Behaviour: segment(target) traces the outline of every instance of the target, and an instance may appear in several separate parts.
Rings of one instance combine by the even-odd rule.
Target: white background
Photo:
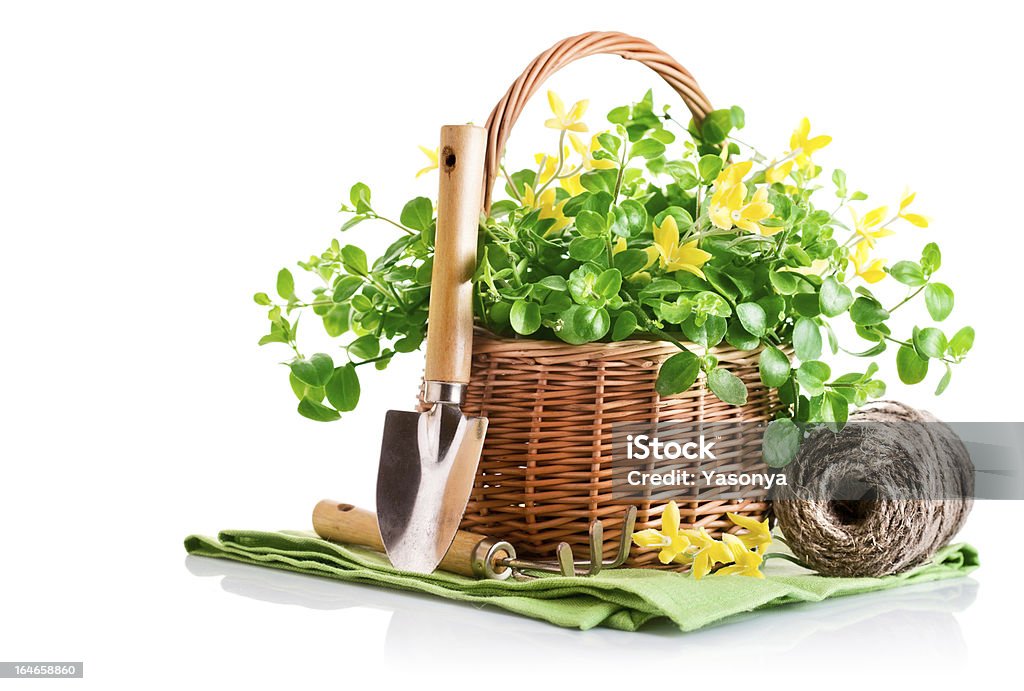
[[[943,278],[958,291],[951,327],[972,323],[979,333],[975,350],[943,398],[893,385],[889,394],[953,420],[1021,420],[1019,346],[1021,98],[1014,82],[1022,61],[1019,12],[1008,3],[633,2],[519,3],[342,3],[188,2],[2,3],[0,11],[0,289],[3,294],[0,511],[0,660],[85,660],[89,688],[136,688],[157,673],[165,686],[302,684],[435,687],[441,683],[588,686],[625,680],[646,686],[695,681],[766,686],[813,679],[862,685],[901,677],[981,680],[1005,673],[1017,656],[1020,504],[979,504],[962,536],[981,548],[983,567],[970,582],[805,607],[682,637],[662,627],[645,634],[567,631],[500,613],[206,560],[185,560],[183,536],[227,528],[306,528],[314,501],[326,496],[371,506],[383,411],[411,406],[421,364],[416,356],[365,382],[360,410],[331,425],[300,419],[287,384],[283,346],[255,346],[267,324],[251,293],[272,288],[277,270],[325,247],[343,220],[336,212],[352,181],[370,183],[378,209],[395,214],[412,195],[433,195],[437,177],[412,178],[442,124],[482,120],[529,59],[559,38],[593,28],[618,29],[651,39],[691,69],[716,105],[744,105],[749,124],[742,138],[781,151],[801,116],[836,139],[818,160],[846,168],[852,185],[889,204],[910,183],[934,226],[885,241],[883,256],[914,258],[927,240],[939,240],[945,251]],[[659,102],[674,102],[671,92],[636,63],[601,56],[572,66],[550,81],[568,102],[591,97],[590,123],[653,86]],[[528,163],[549,134],[539,126],[547,107],[540,98],[526,111],[511,145],[511,164]],[[394,236],[385,224],[353,230],[362,245],[380,249]]]

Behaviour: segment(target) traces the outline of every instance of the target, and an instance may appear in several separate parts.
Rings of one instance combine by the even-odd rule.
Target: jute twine
[[[956,434],[932,415],[897,402],[880,401],[850,415],[851,422],[928,424],[851,424],[838,434],[822,429],[804,441],[797,459],[786,469],[787,486],[780,488],[773,506],[778,523],[794,554],[824,576],[874,577],[898,573],[926,561],[961,529],[971,508],[974,484],[973,466],[966,448]],[[856,487],[861,500],[833,499],[849,495],[849,487]]]

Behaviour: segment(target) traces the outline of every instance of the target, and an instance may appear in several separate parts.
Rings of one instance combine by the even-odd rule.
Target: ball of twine
[[[786,470],[787,485],[779,487],[773,506],[781,529],[794,555],[824,576],[873,577],[899,573],[926,561],[961,529],[972,506],[974,484],[973,463],[961,440],[950,428],[929,413],[895,402],[879,401],[851,414],[850,423],[928,423],[924,424],[850,424],[837,434],[822,428],[805,440],[797,457]],[[858,500],[847,499],[850,487],[857,487]]]

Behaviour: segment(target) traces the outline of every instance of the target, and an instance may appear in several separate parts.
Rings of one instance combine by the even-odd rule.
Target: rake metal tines
[[[525,571],[533,571],[559,574],[566,577],[573,576],[594,576],[604,569],[618,568],[628,559],[637,513],[636,506],[630,506],[627,511],[617,553],[613,559],[607,560],[603,559],[603,523],[597,519],[591,521],[589,529],[589,560],[575,560],[571,546],[563,541],[557,546],[555,560],[533,560],[514,557],[502,559],[501,565],[511,569],[517,578],[531,578]]]

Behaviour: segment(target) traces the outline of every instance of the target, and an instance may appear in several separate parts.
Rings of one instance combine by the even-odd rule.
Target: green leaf
[[[785,317],[786,304],[785,299],[777,295],[770,295],[755,300],[765,311],[769,327],[779,324]]]
[[[848,420],[850,403],[844,396],[837,392],[829,391],[824,393],[824,398],[821,410],[821,419],[826,422],[833,431],[837,431],[843,427]]]
[[[926,281],[921,265],[915,262],[903,260],[897,263],[890,268],[889,273],[899,282],[912,287],[917,287],[923,285]]]
[[[279,271],[277,278],[276,287],[278,295],[284,299],[290,300],[295,298],[295,292],[294,279],[291,273],[286,267]]]
[[[512,306],[510,314],[510,321],[511,325],[516,332],[522,335],[529,335],[537,331],[541,324],[541,314],[539,304],[522,300],[517,300]]]
[[[578,345],[598,340],[606,334],[610,327],[610,317],[604,308],[594,308],[582,305],[574,305],[561,314],[562,326],[556,333],[564,341],[574,345]]]
[[[719,144],[723,142],[733,126],[733,116],[729,110],[715,110],[708,114],[703,121],[700,129],[701,137],[707,144]]]
[[[300,400],[305,396],[309,386],[300,380],[291,372],[289,372],[289,383],[292,390],[296,397]]]
[[[822,348],[822,339],[818,325],[810,319],[800,318],[796,323],[793,332],[793,344],[797,358],[802,361],[814,360],[821,356]]]
[[[708,386],[719,399],[731,405],[744,405],[747,401],[747,389],[741,379],[724,368],[717,368],[708,373]]]
[[[702,291],[693,296],[694,308],[697,313],[704,315],[713,315],[721,317],[727,317],[731,315],[732,311],[727,301],[717,294],[709,291]]]
[[[766,428],[763,439],[762,446],[764,461],[769,467],[778,468],[784,467],[794,460],[798,454],[802,438],[801,429],[790,418],[782,418],[772,421]]]
[[[607,116],[608,121],[614,124],[624,124],[629,120],[630,114],[630,110],[629,106],[619,106],[610,111]]]
[[[759,369],[761,380],[767,387],[778,388],[784,385],[791,373],[791,364],[787,356],[780,350],[772,346],[766,346],[760,355]]]
[[[617,269],[611,268],[604,271],[598,276],[594,286],[594,291],[599,295],[609,301],[618,294],[622,284],[622,273]]]
[[[648,215],[643,205],[634,200],[627,200],[613,209],[613,221],[611,227],[612,232],[617,236],[628,237],[638,235],[647,229]]]
[[[721,157],[716,155],[709,154],[701,157],[698,163],[698,169],[701,179],[704,184],[710,184],[714,181],[721,171],[723,166],[723,161]]]
[[[950,366],[947,362],[945,365],[945,371],[935,391],[935,395],[940,395],[947,389],[951,379],[952,371]]]
[[[345,275],[339,277],[335,283],[332,298],[333,302],[340,303],[349,299],[363,284],[363,278],[357,276]]]
[[[353,245],[346,245],[341,250],[341,260],[343,265],[346,270],[353,274],[366,275],[368,272],[367,258],[365,252],[361,249]]]
[[[615,169],[605,169],[592,171],[582,174],[580,178],[580,184],[587,190],[594,193],[603,192],[613,194],[618,174]]]
[[[589,210],[582,210],[576,217],[575,224],[577,229],[582,236],[592,238],[604,237],[608,228],[605,216]]]
[[[801,316],[812,318],[819,316],[822,311],[819,303],[820,299],[819,293],[798,293],[792,296],[792,304],[797,313]]]
[[[708,348],[713,347],[721,342],[727,331],[727,322],[725,318],[713,315],[707,317],[703,324],[698,325],[692,314],[681,325],[683,332],[690,341]]]
[[[922,249],[921,266],[926,273],[931,274],[938,270],[941,265],[941,252],[938,245],[934,242],[930,242]]]
[[[811,360],[801,364],[797,370],[796,377],[799,384],[807,391],[810,396],[816,396],[821,395],[824,391],[824,384],[831,375],[831,371],[827,364],[820,361]]]
[[[629,152],[631,157],[642,157],[646,159],[650,159],[662,155],[665,151],[665,145],[661,142],[651,138],[647,138],[639,141],[632,145]]]
[[[318,353],[309,358],[297,358],[288,364],[292,374],[298,379],[309,386],[318,387],[324,386],[330,378],[334,368],[333,362],[328,354]]]
[[[336,420],[340,418],[340,414],[336,410],[308,397],[304,397],[298,404],[298,411],[302,416],[315,421],[327,422]]]
[[[368,216],[364,215],[354,215],[343,223],[340,228],[340,232],[345,232],[368,218]]]
[[[948,343],[946,338],[942,331],[933,327],[922,329],[915,329],[913,337],[913,342],[915,350],[923,357],[941,359],[945,353]]]
[[[846,286],[841,284],[833,277],[828,277],[823,282],[820,290],[819,301],[821,312],[829,317],[835,317],[845,312],[854,302],[852,291]]]
[[[638,324],[636,315],[630,311],[624,311],[615,320],[612,330],[612,340],[617,341],[625,340],[636,331]]]
[[[923,380],[927,374],[929,365],[929,359],[921,358],[913,347],[903,345],[898,349],[896,361],[898,374],[902,382],[909,385],[916,384]]]
[[[957,359],[961,358],[969,352],[973,345],[975,338],[975,332],[973,328],[969,326],[965,326],[956,333],[949,341],[949,351],[952,356]]]
[[[673,324],[680,324],[689,317],[692,312],[692,301],[684,296],[679,296],[675,301],[671,302],[666,301],[655,303],[654,308],[655,312],[659,319],[666,321]]]
[[[568,249],[569,256],[573,259],[580,262],[585,262],[590,261],[596,258],[606,251],[606,243],[604,239],[592,237],[576,237],[570,243]]]
[[[850,309],[851,318],[855,324],[863,326],[871,326],[879,324],[889,318],[889,312],[882,307],[878,301],[868,297],[859,297],[853,303]]]
[[[738,350],[745,351],[751,351],[757,348],[761,343],[760,338],[749,333],[738,320],[730,320],[726,335],[726,342]]]
[[[558,292],[564,292],[568,291],[568,287],[566,281],[562,276],[552,275],[544,278],[539,281],[539,285],[540,285],[550,290]]]
[[[433,223],[433,206],[431,200],[426,197],[417,197],[407,203],[403,208],[400,217],[400,223],[408,228],[419,231],[426,231],[430,229]]]
[[[648,258],[647,254],[643,250],[633,249],[628,249],[614,255],[613,260],[613,266],[621,272],[623,276],[630,276],[639,271],[647,264]]]
[[[262,306],[268,306],[272,304],[270,297],[264,292],[259,292],[254,294],[253,298],[255,303]]]
[[[799,280],[796,275],[791,272],[773,271],[769,273],[769,281],[779,294],[790,295],[796,293],[799,284]]]
[[[661,396],[668,396],[680,393],[687,390],[694,384],[700,371],[700,359],[693,352],[683,351],[673,355],[662,364],[658,374],[655,386],[657,393]]]
[[[764,310],[759,304],[747,302],[737,305],[736,310],[737,315],[744,329],[753,335],[760,337],[765,335],[767,328],[767,318]]]
[[[836,196],[840,198],[844,198],[847,196],[846,173],[840,169],[835,169],[832,174],[832,180],[836,187]]]
[[[946,319],[952,311],[954,306],[954,293],[948,286],[942,283],[931,283],[926,286],[924,291],[926,307],[933,320],[940,322]]]
[[[350,363],[341,367],[336,368],[325,387],[326,398],[339,411],[345,412],[353,410],[357,406],[360,396],[360,384],[355,366]]]
[[[361,182],[356,182],[350,189],[350,201],[357,213],[362,214],[372,210],[370,203],[371,193],[369,187],[365,184]]]
[[[364,360],[376,357],[380,354],[380,347],[379,340],[374,334],[366,334],[353,341],[348,347],[348,352],[354,356]]]

